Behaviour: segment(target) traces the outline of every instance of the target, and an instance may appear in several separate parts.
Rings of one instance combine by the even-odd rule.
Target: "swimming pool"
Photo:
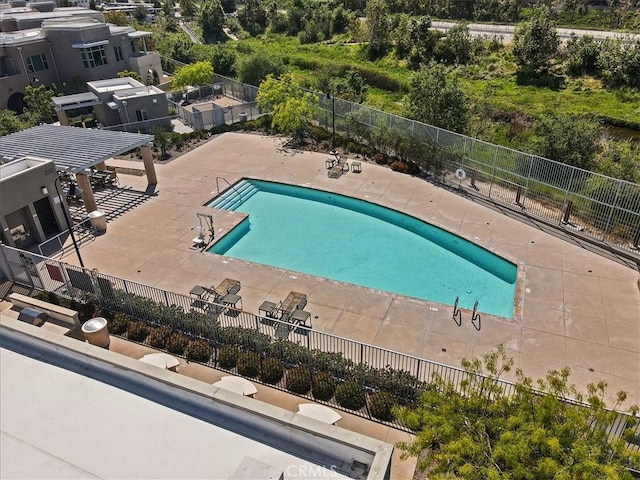
[[[478,311],[508,318],[512,318],[515,290],[516,266],[503,258],[457,236],[405,214],[364,201],[319,190],[259,180],[243,180],[209,203],[210,207],[247,213],[248,217],[210,248],[209,252],[313,275],[453,306],[457,296],[461,307],[471,309],[478,300]]]

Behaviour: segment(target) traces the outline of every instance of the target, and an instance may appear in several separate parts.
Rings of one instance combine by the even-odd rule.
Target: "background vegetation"
[[[170,21],[160,26],[155,47],[167,57],[186,63],[210,60],[216,72],[257,86],[271,74],[277,79],[287,72],[287,81],[318,92],[323,92],[492,142],[635,182],[640,181],[640,74],[640,43],[617,40],[597,41],[590,37],[575,38],[561,43],[556,30],[557,25],[639,29],[640,17],[629,2],[610,3],[594,17],[594,6],[571,1],[549,10],[547,3],[521,5],[514,1],[438,2],[391,2],[387,0],[337,1],[295,0],[276,2],[252,0],[236,5],[227,1],[222,10],[238,12],[218,19],[238,40],[223,35],[212,44],[194,45],[177,25],[172,31]],[[464,22],[445,33],[433,29],[430,17],[517,23],[513,44],[503,44],[498,37],[471,37]],[[202,5],[194,3],[193,29],[202,31]],[[167,61],[167,70],[175,68]]]

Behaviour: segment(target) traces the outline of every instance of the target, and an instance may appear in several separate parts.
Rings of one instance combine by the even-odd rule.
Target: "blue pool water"
[[[258,180],[243,180],[207,206],[247,213],[248,217],[210,248],[209,252],[426,300],[453,306],[458,295],[461,307],[471,309],[478,300],[478,311],[508,318],[512,318],[516,275],[515,265],[464,239],[405,214],[363,201],[323,191]]]

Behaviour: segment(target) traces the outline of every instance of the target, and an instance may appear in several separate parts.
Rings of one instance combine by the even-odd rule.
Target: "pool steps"
[[[243,180],[233,187],[226,190],[223,194],[208,205],[209,207],[218,209],[234,211],[243,201],[249,198],[254,194],[260,190],[251,183],[245,180]]]

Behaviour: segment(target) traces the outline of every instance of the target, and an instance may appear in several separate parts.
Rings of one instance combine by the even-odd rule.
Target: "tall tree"
[[[224,31],[225,17],[220,1],[221,0],[206,0],[201,5],[200,22],[205,42],[210,43],[220,40],[225,37]]]
[[[367,37],[368,46],[367,51],[370,58],[376,58],[385,53],[389,47],[390,43],[390,25],[388,15],[388,8],[385,0],[368,0],[366,7],[366,15]]]
[[[412,76],[410,87],[406,102],[409,117],[422,122],[463,134],[467,129],[469,121],[469,103],[467,98],[460,88],[456,77],[448,79],[445,72],[444,66],[432,62],[428,66],[424,66]]]
[[[51,98],[57,95],[55,88],[48,88],[44,85],[40,85],[36,87],[30,86],[25,87],[25,95],[24,99],[25,107],[24,114],[31,125],[36,125],[42,123],[52,123],[58,118],[52,104]]]
[[[180,4],[181,15],[187,18],[191,18],[195,16],[197,11],[196,4],[194,0],[182,0],[178,3]]]
[[[190,65],[186,65],[180,68],[175,74],[172,83],[172,88],[178,88],[190,85],[195,86],[200,85],[204,85],[212,83],[213,69],[211,62],[207,61],[202,61]]]
[[[313,111],[312,107],[313,99],[309,92],[305,92],[290,74],[283,75],[281,79],[276,79],[273,75],[269,75],[265,81],[260,84],[260,89],[257,96],[257,102],[260,108],[271,112],[272,118],[272,127],[289,135],[309,124],[312,118]]]
[[[544,74],[550,70],[552,60],[557,56],[560,41],[557,32],[556,25],[549,8],[543,5],[534,9],[530,19],[517,25],[513,39],[513,54],[521,72],[528,76]]]

